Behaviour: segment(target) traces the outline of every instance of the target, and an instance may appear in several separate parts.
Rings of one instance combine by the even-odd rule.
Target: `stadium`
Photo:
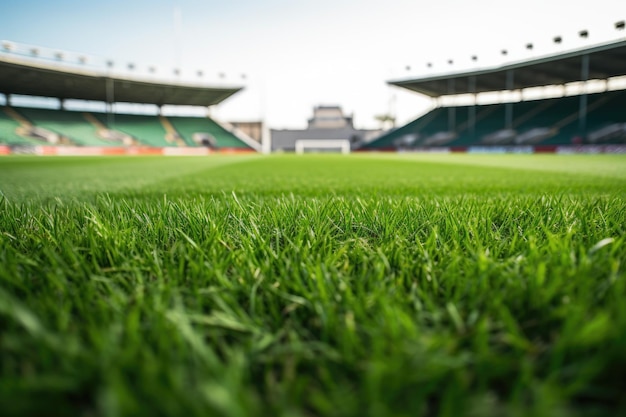
[[[622,110],[626,102],[626,41],[616,41],[587,48],[486,69],[411,79],[393,80],[388,83],[431,97],[438,103],[454,102],[454,98],[469,99],[470,105],[441,105],[406,125],[374,138],[365,130],[365,142],[358,131],[334,127],[300,131],[273,131],[267,141],[286,144],[288,150],[294,151],[296,137],[325,140],[348,140],[353,150],[369,151],[508,152],[544,153],[579,152],[624,152],[626,118]],[[161,109],[165,106],[194,106],[208,109],[240,91],[242,87],[214,87],[201,84],[163,83],[150,79],[115,75],[105,68],[89,68],[83,55],[67,63],[51,62],[53,55],[58,62],[69,54],[49,51],[47,61],[41,48],[4,42],[0,64],[1,86],[6,104],[0,116],[2,153],[85,154],[207,154],[212,151],[227,152],[261,151],[261,135],[254,140],[238,129],[207,117],[164,116]],[[47,97],[58,100],[58,109],[18,108],[11,106],[11,95]],[[155,115],[115,114],[112,109],[115,102],[157,106]],[[106,113],[65,111],[64,104],[67,99],[104,103]],[[509,94],[509,101],[486,104],[479,103],[483,96],[495,93]],[[548,86],[561,91],[542,94],[541,90]],[[279,144],[266,149],[284,149]]]
[[[444,98],[464,96],[472,101],[472,105],[440,106],[406,125],[386,134],[363,146],[365,150],[429,150],[465,152],[623,152],[626,139],[624,108],[626,103],[625,82],[626,42],[618,41],[592,47],[505,65],[499,67],[413,79],[394,80],[389,83],[435,98],[442,103]],[[512,101],[500,103],[478,105],[481,95],[499,92],[513,94]],[[543,98],[541,88],[546,86],[556,87],[561,90],[556,97]],[[616,22],[615,29],[623,28],[623,22]],[[580,36],[587,37],[588,31],[581,31]],[[526,44],[527,49],[532,49],[533,44]],[[556,36],[555,42],[559,43],[561,38]]]
[[[623,19],[612,25],[613,39],[576,48],[560,47],[561,35],[549,40],[557,49],[510,62],[506,48],[498,65],[482,65],[481,56],[470,54],[471,67],[455,70],[451,58],[442,71],[426,63],[427,75],[411,73],[385,80],[390,89],[427,97],[431,106],[403,126],[386,129],[361,126],[337,104],[315,104],[307,125],[286,128],[244,115],[223,119],[220,107],[247,94],[246,78],[230,82],[216,69],[197,71],[192,79],[180,77],[180,68],[164,74],[153,67],[6,40],[0,43],[0,367],[0,406],[5,416],[519,416],[601,416],[626,414],[626,209],[626,44]],[[586,40],[590,31],[580,30],[575,36]]]

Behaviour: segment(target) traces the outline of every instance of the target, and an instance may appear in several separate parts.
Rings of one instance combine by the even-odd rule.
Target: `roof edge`
[[[423,82],[444,80],[461,77],[467,77],[483,75],[514,69],[523,68],[528,66],[570,58],[626,46],[626,40],[618,40],[589,47],[581,48],[568,51],[562,53],[546,55],[528,60],[510,62],[501,65],[446,73],[431,76],[415,77],[388,80],[386,84],[410,89],[412,91],[417,91],[406,86],[408,84],[419,82]],[[438,96],[422,93],[432,97]]]

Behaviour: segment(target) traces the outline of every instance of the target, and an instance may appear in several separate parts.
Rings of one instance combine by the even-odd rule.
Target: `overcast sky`
[[[407,122],[428,108],[430,101],[418,95],[385,85],[387,80],[425,74],[427,61],[434,63],[431,72],[449,71],[471,65],[470,55],[478,55],[481,66],[502,63],[501,49],[509,50],[505,60],[518,60],[531,56],[523,45],[533,41],[535,55],[626,37],[626,32],[614,31],[613,23],[626,17],[626,0],[475,0],[471,1],[451,0],[319,0],[304,2],[289,0],[164,0],[110,0],[106,1],[48,0],[0,0],[0,39],[107,57],[118,63],[135,63],[137,67],[156,66],[161,73],[171,73],[173,68],[180,67],[184,78],[193,77],[200,68],[210,77],[225,74],[224,82],[246,85],[246,89],[218,107],[217,116],[228,121],[265,119],[272,128],[304,127],[314,104],[339,104],[348,113],[353,113],[358,127],[378,127],[373,116],[391,111],[397,114],[399,122]],[[576,34],[582,29],[590,30],[590,38],[580,40]],[[563,36],[563,43],[556,47],[551,40],[556,35]],[[448,59],[454,59],[453,67],[447,64]]]

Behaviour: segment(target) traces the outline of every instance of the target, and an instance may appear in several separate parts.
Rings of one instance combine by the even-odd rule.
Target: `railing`
[[[154,65],[140,65],[133,62],[122,62],[96,55],[73,52],[15,42],[2,39],[0,43],[0,56],[13,57],[35,63],[42,63],[68,69],[93,71],[107,76],[147,78],[151,81],[173,83],[188,83],[204,85],[241,84],[246,78],[245,74],[231,75],[219,71],[202,69],[194,70],[175,68],[166,68]]]

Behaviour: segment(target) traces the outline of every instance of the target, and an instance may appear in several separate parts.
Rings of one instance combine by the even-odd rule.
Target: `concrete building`
[[[309,119],[307,128],[298,130],[290,129],[271,129],[271,135],[272,151],[294,151],[296,141],[305,139],[326,140],[349,140],[353,149],[360,144],[368,141],[381,134],[381,130],[373,130],[355,129],[353,125],[353,116],[345,116],[340,106],[316,106],[313,113],[313,117]]]

